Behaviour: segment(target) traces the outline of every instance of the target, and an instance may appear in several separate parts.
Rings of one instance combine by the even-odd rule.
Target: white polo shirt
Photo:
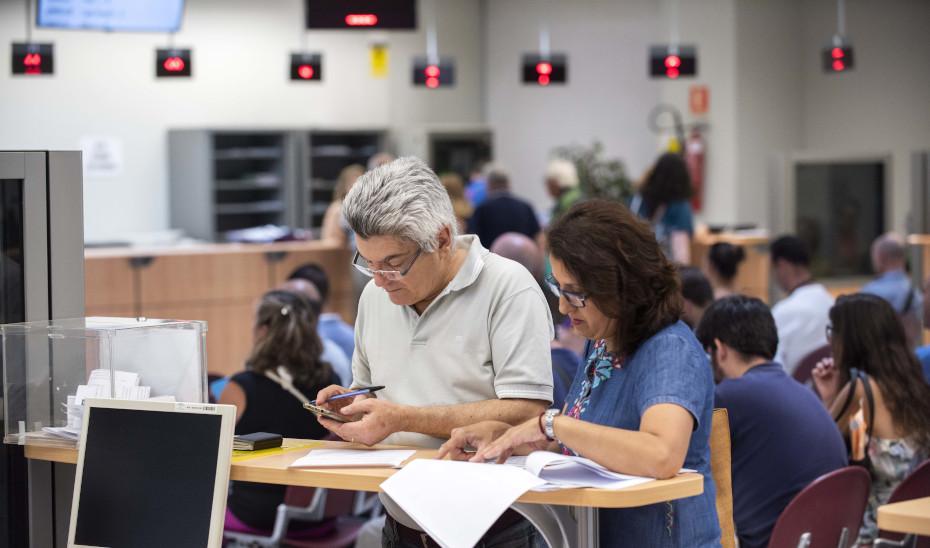
[[[393,304],[384,290],[370,282],[363,291],[356,320],[353,366],[354,386],[385,385],[385,389],[377,393],[378,398],[404,405],[421,406],[451,405],[494,399],[517,398],[552,401],[552,372],[550,348],[553,332],[549,309],[539,285],[521,264],[488,252],[474,235],[458,236],[454,245],[468,249],[467,258],[454,278],[420,316],[413,307]],[[383,443],[437,447],[445,440],[420,434],[403,432],[390,435]]]
[[[804,357],[815,350],[827,344],[825,329],[829,321],[829,311],[835,300],[822,284],[810,283],[797,288],[787,297],[775,304],[772,311],[778,335],[778,348],[775,360],[782,364],[788,374],[791,375]]]

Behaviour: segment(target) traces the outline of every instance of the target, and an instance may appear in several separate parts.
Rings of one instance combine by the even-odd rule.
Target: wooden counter
[[[87,316],[131,316],[207,321],[208,372],[224,375],[240,371],[252,345],[252,326],[255,306],[263,293],[278,286],[297,265],[312,262],[320,264],[330,277],[330,307],[349,322],[354,321],[355,311],[350,269],[351,251],[315,241],[267,244],[203,244],[175,247],[86,249],[85,254],[85,299]]]
[[[930,497],[927,497],[878,506],[877,519],[879,529],[901,533],[907,533],[925,536],[930,536]]]
[[[737,291],[746,295],[759,298],[768,304],[770,299],[769,294],[770,261],[768,248],[769,236],[753,233],[749,234],[729,233],[712,234],[706,233],[696,233],[692,242],[692,252],[691,259],[692,265],[698,267],[707,274],[709,270],[709,253],[711,246],[717,243],[729,243],[735,245],[742,246],[747,258],[740,264],[734,281]]]
[[[282,448],[254,452],[254,456],[234,451],[230,472],[230,479],[260,483],[378,492],[382,482],[398,470],[389,468],[353,468],[301,469],[287,468],[290,464],[314,448],[365,448],[361,445],[330,441],[286,439]],[[526,492],[517,502],[608,508],[629,508],[698,495],[703,492],[703,476],[695,473],[685,473],[666,480],[659,480],[618,490],[584,488],[542,492]],[[51,447],[27,444],[25,448],[25,458],[72,464],[77,464],[78,452],[77,448]],[[419,449],[412,458],[435,458],[436,450]],[[378,448],[396,448],[396,446],[374,446]]]

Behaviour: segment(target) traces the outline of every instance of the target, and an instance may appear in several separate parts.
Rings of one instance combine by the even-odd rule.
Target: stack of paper
[[[335,467],[368,468],[388,467],[399,468],[404,462],[415,454],[416,450],[380,450],[336,449],[314,449],[303,457],[293,462],[289,467],[294,468],[330,468]]]
[[[523,465],[527,471],[545,481],[545,484],[534,489],[539,491],[585,487],[607,489],[621,489],[653,481],[653,478],[626,475],[614,472],[591,460],[583,457],[571,456],[545,451],[536,451],[527,456]]]
[[[96,369],[90,372],[87,384],[77,386],[75,395],[69,395],[65,404],[67,419],[66,425],[62,427],[45,427],[41,430],[46,434],[57,437],[72,440],[77,440],[81,433],[84,400],[88,398],[111,398],[137,400],[166,399],[165,397],[157,398],[151,398],[151,387],[140,384],[140,377],[138,373],[119,371],[112,372],[113,382],[111,386],[111,371],[106,369]],[[173,402],[174,397],[166,397]]]

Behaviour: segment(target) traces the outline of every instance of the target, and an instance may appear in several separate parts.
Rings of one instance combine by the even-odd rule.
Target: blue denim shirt
[[[702,495],[674,501],[629,509],[604,509],[599,512],[600,546],[697,547],[720,546],[720,534],[715,502],[715,486],[711,476],[709,441],[713,407],[714,386],[711,368],[705,353],[689,328],[680,321],[665,328],[647,340],[593,388],[588,402],[581,412],[581,419],[597,424],[636,431],[646,410],[656,404],[671,403],[683,407],[694,417],[695,423],[684,464],[685,468],[693,469],[704,476],[704,491]],[[566,400],[569,408],[579,399],[589,366],[578,369]]]

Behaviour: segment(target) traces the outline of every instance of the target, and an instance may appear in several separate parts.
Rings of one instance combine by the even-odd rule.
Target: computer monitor
[[[88,399],[85,407],[69,529],[68,546],[144,548],[179,547],[221,547],[236,407],[228,405],[120,400]]]

